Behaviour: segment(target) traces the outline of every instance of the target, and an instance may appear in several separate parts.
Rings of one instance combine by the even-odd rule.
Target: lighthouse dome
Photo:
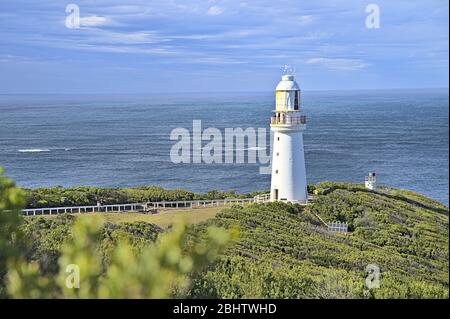
[[[301,89],[295,80],[293,75],[283,75],[281,80],[276,89],[278,91],[298,91]]]

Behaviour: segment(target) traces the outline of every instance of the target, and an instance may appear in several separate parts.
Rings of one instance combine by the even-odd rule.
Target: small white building
[[[307,203],[307,187],[305,163],[303,137],[303,132],[306,128],[306,118],[300,107],[300,88],[295,80],[293,75],[284,75],[281,80],[276,89],[276,107],[272,114],[270,125],[271,129],[274,133],[274,138],[272,160],[271,201],[283,201],[295,203]]]
[[[376,191],[377,186],[376,179],[376,173],[372,172],[368,174],[370,175],[365,177],[365,188],[370,190],[372,191]]]

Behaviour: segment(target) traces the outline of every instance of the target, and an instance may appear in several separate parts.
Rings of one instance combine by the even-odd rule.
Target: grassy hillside
[[[254,204],[243,207],[235,206],[224,210],[208,220],[190,227],[186,247],[203,235],[209,226],[239,226],[240,238],[208,268],[192,275],[192,284],[187,294],[193,298],[208,297],[231,298],[448,298],[448,208],[432,200],[411,192],[385,188],[377,192],[370,192],[357,185],[326,182],[316,185],[319,196],[312,205],[306,207],[280,203]],[[23,228],[32,246],[28,253],[29,260],[38,260],[43,270],[54,273],[61,243],[71,237],[71,226],[74,216],[59,216],[55,218],[27,218]],[[126,222],[115,215],[114,219],[108,219],[100,240],[105,264],[109,259],[108,252],[120,238],[127,238],[137,250],[146,243],[152,243],[164,229],[145,222]],[[366,267],[370,264],[376,264],[381,270],[380,288],[367,291],[365,287]],[[339,220],[350,224],[350,232],[346,234],[331,233],[317,220],[316,213],[327,222]],[[164,217],[167,224],[178,217],[168,212]]]
[[[407,191],[385,189],[378,193],[369,192],[359,186],[348,184],[323,183],[316,186],[321,196],[308,208],[279,203],[252,205],[248,207],[227,209],[205,224],[196,226],[193,233],[201,232],[206,225],[230,226],[238,224],[240,228],[240,241],[223,255],[215,264],[196,278],[191,293],[192,297],[244,298],[410,298],[447,298],[449,278],[448,269],[448,209],[439,203]],[[318,221],[313,212],[320,215],[325,221],[339,220],[350,223],[351,233],[341,234],[329,233]],[[370,264],[377,264],[381,272],[380,289],[365,290],[366,266]]]

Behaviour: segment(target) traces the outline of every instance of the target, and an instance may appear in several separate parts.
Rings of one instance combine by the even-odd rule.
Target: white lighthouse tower
[[[271,129],[274,133],[274,137],[272,161],[271,201],[283,201],[295,203],[303,203],[307,202],[307,188],[303,138],[303,132],[306,128],[306,118],[300,107],[300,88],[294,79],[294,75],[284,75],[281,80],[276,89],[276,108],[271,117]]]

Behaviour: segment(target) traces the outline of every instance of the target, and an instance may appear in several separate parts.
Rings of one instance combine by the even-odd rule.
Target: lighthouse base
[[[271,201],[279,201],[295,203],[305,203],[308,201],[307,192],[306,171],[305,164],[303,140],[303,135],[302,131],[296,131],[280,130],[272,128],[274,132],[274,137],[272,163]]]

